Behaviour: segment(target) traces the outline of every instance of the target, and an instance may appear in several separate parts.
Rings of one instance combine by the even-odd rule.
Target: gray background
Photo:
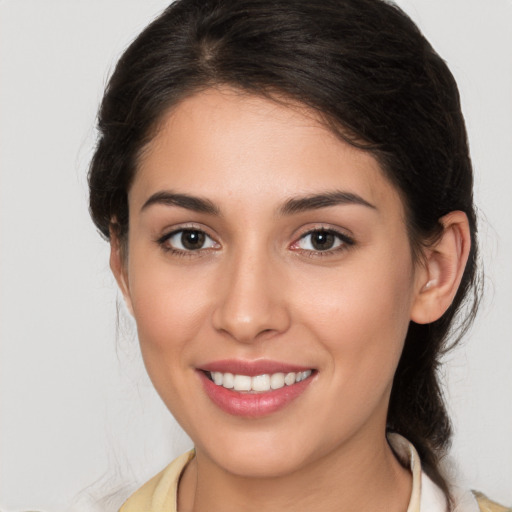
[[[108,75],[123,48],[168,2],[159,0],[0,0],[0,433],[0,508],[4,511],[35,510],[70,511],[114,510],[121,498],[191,444],[152,391],[141,362],[131,320],[123,308],[116,315],[118,293],[108,268],[108,247],[95,232],[87,212],[86,170],[94,140],[95,112]],[[399,2],[418,24],[454,72],[460,86],[476,172],[476,198],[482,214],[480,226],[487,290],[478,321],[462,347],[446,358],[447,393],[456,431],[451,458],[461,480],[505,503],[512,504],[512,177],[512,4],[510,0],[404,0]]]

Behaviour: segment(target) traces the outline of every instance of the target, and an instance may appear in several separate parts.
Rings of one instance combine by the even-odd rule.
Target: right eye
[[[202,230],[194,229],[180,229],[162,237],[159,241],[164,248],[172,251],[183,252],[198,251],[204,249],[217,248],[218,244]]]

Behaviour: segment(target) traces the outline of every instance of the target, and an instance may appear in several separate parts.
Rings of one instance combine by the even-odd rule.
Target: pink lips
[[[262,417],[278,411],[300,396],[314,379],[311,377],[291,385],[279,389],[266,392],[253,393],[241,392],[226,388],[217,385],[208,378],[205,372],[219,372],[255,376],[265,374],[297,372],[308,370],[312,367],[307,367],[266,360],[253,361],[235,360],[223,360],[202,365],[197,372],[207,395],[213,403],[225,412],[232,415],[250,418]]]
[[[271,374],[280,372],[284,373],[305,371],[311,369],[311,367],[300,366],[269,360],[258,360],[254,361],[240,360],[221,360],[210,363],[201,366],[199,369],[212,372],[216,371],[224,373],[230,372],[229,373],[253,376],[265,374]]]

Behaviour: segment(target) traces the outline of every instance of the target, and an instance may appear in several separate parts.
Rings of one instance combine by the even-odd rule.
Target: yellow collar
[[[145,484],[130,497],[121,508],[119,512],[177,512],[177,494],[179,479],[186,466],[195,455],[194,449],[175,459],[171,464]],[[442,492],[422,470],[419,456],[413,445],[399,434],[388,434],[388,440],[395,453],[404,466],[410,468],[413,479],[411,496],[407,512],[446,512],[446,500]],[[479,507],[477,501],[471,493],[467,492],[455,496],[456,502],[455,512],[479,512]]]

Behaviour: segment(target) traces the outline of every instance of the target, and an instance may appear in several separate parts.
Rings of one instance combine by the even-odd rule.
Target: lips
[[[260,360],[252,361],[237,359],[231,359],[229,360],[220,360],[202,365],[198,368],[205,371],[238,374],[242,375],[255,376],[265,374],[271,374],[280,372],[285,373],[306,371],[312,369],[310,366],[304,366],[281,362],[270,360]]]
[[[210,400],[222,410],[232,415],[253,418],[264,416],[274,413],[283,408],[302,395],[312,381],[317,372],[312,368],[266,360],[254,361],[232,360],[222,360],[203,365],[197,370],[204,389]]]

